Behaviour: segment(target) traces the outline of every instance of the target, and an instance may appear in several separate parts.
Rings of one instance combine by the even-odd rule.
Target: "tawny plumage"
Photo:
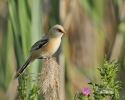
[[[61,41],[61,39],[62,35],[66,33],[64,30],[64,28],[60,25],[54,25],[50,30],[42,39],[38,41],[31,47],[29,56],[28,58],[22,67],[20,68],[15,76],[15,78],[19,77],[21,73],[25,70],[28,65],[36,59],[41,59],[46,58],[52,55],[56,52],[60,45]]]

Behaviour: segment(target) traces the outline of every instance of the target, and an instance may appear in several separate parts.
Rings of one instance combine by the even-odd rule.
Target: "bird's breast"
[[[55,39],[49,39],[48,43],[44,46],[38,50],[38,51],[40,55],[39,54],[38,59],[40,57],[44,57],[45,59],[46,56],[50,56],[54,54],[56,52],[60,45],[61,39],[57,39],[53,38]]]

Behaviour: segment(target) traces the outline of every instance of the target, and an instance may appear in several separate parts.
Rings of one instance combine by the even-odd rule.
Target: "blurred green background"
[[[16,72],[22,65],[27,58],[30,48],[37,40],[41,39],[43,35],[45,35],[52,26],[56,24],[60,24],[63,25],[67,33],[62,39],[62,43],[60,48],[55,55],[57,57],[61,67],[61,91],[60,100],[72,100],[72,99],[76,92],[80,92],[83,88],[88,87],[89,89],[93,88],[87,84],[93,79],[98,83],[101,82],[99,74],[97,70],[98,67],[103,67],[103,61],[105,54],[106,54],[109,61],[113,60],[113,59],[122,61],[120,67],[119,65],[119,70],[117,79],[123,82],[122,85],[123,88],[120,90],[120,94],[122,97],[125,93],[125,32],[125,0],[0,0],[0,100],[10,99],[13,100],[17,97],[17,89],[18,81],[13,79]],[[41,72],[42,65],[41,61],[36,60],[27,68],[26,72],[31,72],[35,73],[37,72]]]

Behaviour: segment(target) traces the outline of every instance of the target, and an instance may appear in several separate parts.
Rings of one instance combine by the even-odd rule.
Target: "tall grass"
[[[12,0],[11,0],[8,2],[9,6],[9,12],[12,25],[14,40],[15,49],[17,61],[18,63],[16,64],[20,64],[17,66],[20,67],[28,57],[28,53],[30,49],[31,45],[39,39],[40,39],[42,33],[42,29],[41,22],[42,24],[41,17],[41,4],[40,0],[37,0],[37,2],[32,1],[32,2],[28,0],[24,0],[16,2]],[[36,72],[38,71],[37,65],[38,62],[34,64]],[[31,10],[31,3],[33,3],[32,8],[32,13]],[[32,67],[29,68],[33,69]]]
[[[35,1],[25,0],[18,1],[14,0],[8,0],[8,10],[9,14],[7,21],[8,19],[8,26],[7,24],[8,29],[6,35],[2,36],[4,37],[3,40],[0,50],[0,57],[1,73],[0,77],[1,79],[1,86],[4,87],[3,89],[6,93],[8,90],[9,85],[12,81],[13,83],[13,78],[15,74],[15,71],[19,69],[19,67],[21,67],[28,57],[28,55],[31,45],[42,37],[42,24],[41,5],[41,1],[39,0]],[[41,70],[41,65],[39,62],[35,62],[32,67],[30,66],[26,71],[30,70],[30,72],[35,71],[33,72],[37,72]],[[10,94],[9,92],[8,95]],[[32,6],[32,10],[31,8]],[[15,91],[14,89],[13,91]],[[34,5],[31,5],[32,4]],[[16,94],[15,95],[16,97]]]

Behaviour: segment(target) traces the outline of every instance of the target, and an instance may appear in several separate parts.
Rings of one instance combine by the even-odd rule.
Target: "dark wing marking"
[[[44,39],[40,40],[37,42],[32,46],[30,51],[39,49],[40,48],[44,46],[48,43],[48,39]]]

